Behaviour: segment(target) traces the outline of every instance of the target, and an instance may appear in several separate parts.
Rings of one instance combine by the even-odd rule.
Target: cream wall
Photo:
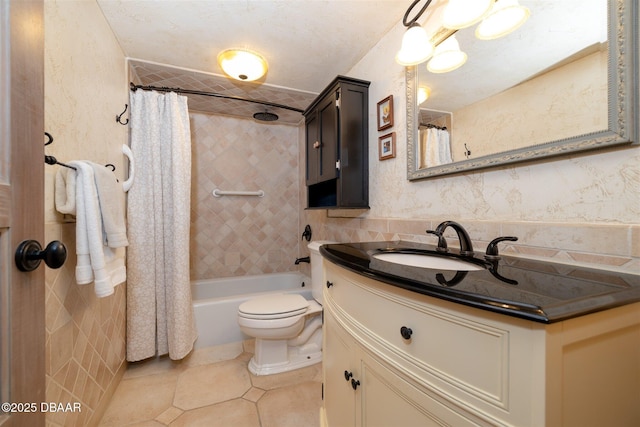
[[[311,222],[318,239],[347,240],[372,240],[395,239],[434,241],[423,233],[445,219],[456,220],[468,228],[477,248],[483,250],[487,242],[499,235],[514,235],[520,238],[516,245],[504,245],[503,252],[554,259],[560,262],[593,264],[639,272],[640,242],[640,147],[617,149],[521,164],[414,182],[406,179],[406,117],[404,68],[394,62],[394,58],[405,28],[399,23],[346,75],[371,81],[370,94],[369,162],[370,210],[359,212],[358,218],[330,218],[325,211],[305,212],[303,218]],[[375,126],[376,103],[390,94],[394,96],[394,128],[379,133]],[[378,161],[377,137],[391,130],[396,132],[397,156],[393,160]]]
[[[125,165],[121,150],[122,144],[127,142],[127,127],[116,123],[115,118],[128,102],[127,84],[123,54],[95,1],[81,1],[45,0],[45,130],[53,135],[54,143],[45,148],[46,154],[55,156],[59,161],[88,160],[103,164],[112,163],[121,182],[125,176]],[[45,165],[45,241],[60,240],[67,246],[68,256],[66,264],[58,270],[46,269],[46,401],[59,403],[79,402],[82,406],[82,412],[49,412],[45,417],[48,426],[97,425],[124,370],[125,364],[125,284],[118,286],[114,295],[100,299],[96,298],[92,284],[80,286],[75,283],[75,223],[66,221],[54,208],[54,174],[62,167]]]

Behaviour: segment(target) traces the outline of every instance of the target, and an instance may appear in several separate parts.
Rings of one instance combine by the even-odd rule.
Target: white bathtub
[[[271,293],[298,293],[307,299],[312,299],[310,278],[295,272],[269,274],[194,281],[191,283],[195,320],[198,333],[198,338],[194,345],[196,349],[242,341],[251,338],[241,332],[237,322],[237,314],[239,305],[243,302],[256,296]]]

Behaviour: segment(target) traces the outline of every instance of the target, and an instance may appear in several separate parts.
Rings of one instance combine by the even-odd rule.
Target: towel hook
[[[128,106],[128,104],[125,104],[125,108],[123,112],[121,114],[117,115],[116,116],[116,122],[121,124],[122,125],[126,125],[129,123],[129,119],[127,118],[125,122],[122,122],[121,120],[122,116],[126,113]]]
[[[50,145],[53,141],[53,137],[48,132],[44,132],[44,134],[47,138],[48,139],[47,142],[44,143],[44,146]]]

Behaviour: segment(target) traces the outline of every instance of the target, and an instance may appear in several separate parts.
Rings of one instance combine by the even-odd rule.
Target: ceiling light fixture
[[[418,96],[417,94],[418,100],[418,105],[419,105],[426,101],[429,97],[431,93],[431,88],[427,86],[420,86],[418,89]]]
[[[217,60],[220,67],[225,74],[235,79],[243,81],[254,81],[265,75],[268,69],[268,65],[264,57],[257,53],[251,50],[242,48],[235,48],[231,49],[227,49],[219,53]]]
[[[478,39],[485,40],[492,40],[506,35],[517,29],[527,20],[530,15],[530,10],[526,7],[519,4],[518,0],[500,0],[495,2],[493,8],[476,29],[475,34]]]

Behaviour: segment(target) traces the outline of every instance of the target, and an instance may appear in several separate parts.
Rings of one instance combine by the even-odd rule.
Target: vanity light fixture
[[[432,0],[427,0],[425,4],[419,12],[410,20],[408,19],[411,11],[421,0],[414,0],[407,10],[403,18],[403,25],[409,29],[403,35],[401,47],[395,58],[397,63],[404,66],[410,66],[417,65],[424,62],[430,58],[434,50],[434,46],[430,40],[426,32],[417,22],[417,21],[427,8]]]
[[[407,10],[403,18],[403,25],[408,28],[403,37],[400,51],[396,54],[396,62],[405,66],[417,65],[428,60],[427,69],[433,73],[443,73],[452,71],[462,66],[467,60],[467,55],[460,50],[459,44],[455,37],[454,33],[461,29],[482,21],[478,26],[475,33],[477,38],[484,40],[494,39],[505,35],[520,27],[528,18],[530,14],[529,9],[520,5],[518,0],[449,0],[443,12],[443,25],[447,28],[454,30],[449,37],[444,40],[435,48],[429,36],[417,21],[433,0],[427,0],[420,10],[413,18],[409,20],[409,15],[413,9],[421,0],[414,0]]]
[[[218,63],[224,73],[233,78],[242,81],[253,81],[258,79],[265,75],[268,69],[268,65],[264,57],[257,53],[251,50],[242,48],[232,48],[220,52],[217,58]]]
[[[444,73],[452,71],[462,66],[467,60],[467,54],[461,51],[455,35],[452,35],[436,47],[434,55],[428,63],[426,68],[433,73]]]
[[[443,13],[443,25],[448,28],[453,29],[460,29],[468,27],[480,21],[491,9],[495,1],[496,0],[449,0],[449,1]]]
[[[517,29],[527,20],[530,15],[530,10],[526,7],[519,4],[518,0],[500,0],[495,2],[492,9],[489,13],[476,28],[475,34],[478,39],[485,40],[492,40],[506,35]]]

